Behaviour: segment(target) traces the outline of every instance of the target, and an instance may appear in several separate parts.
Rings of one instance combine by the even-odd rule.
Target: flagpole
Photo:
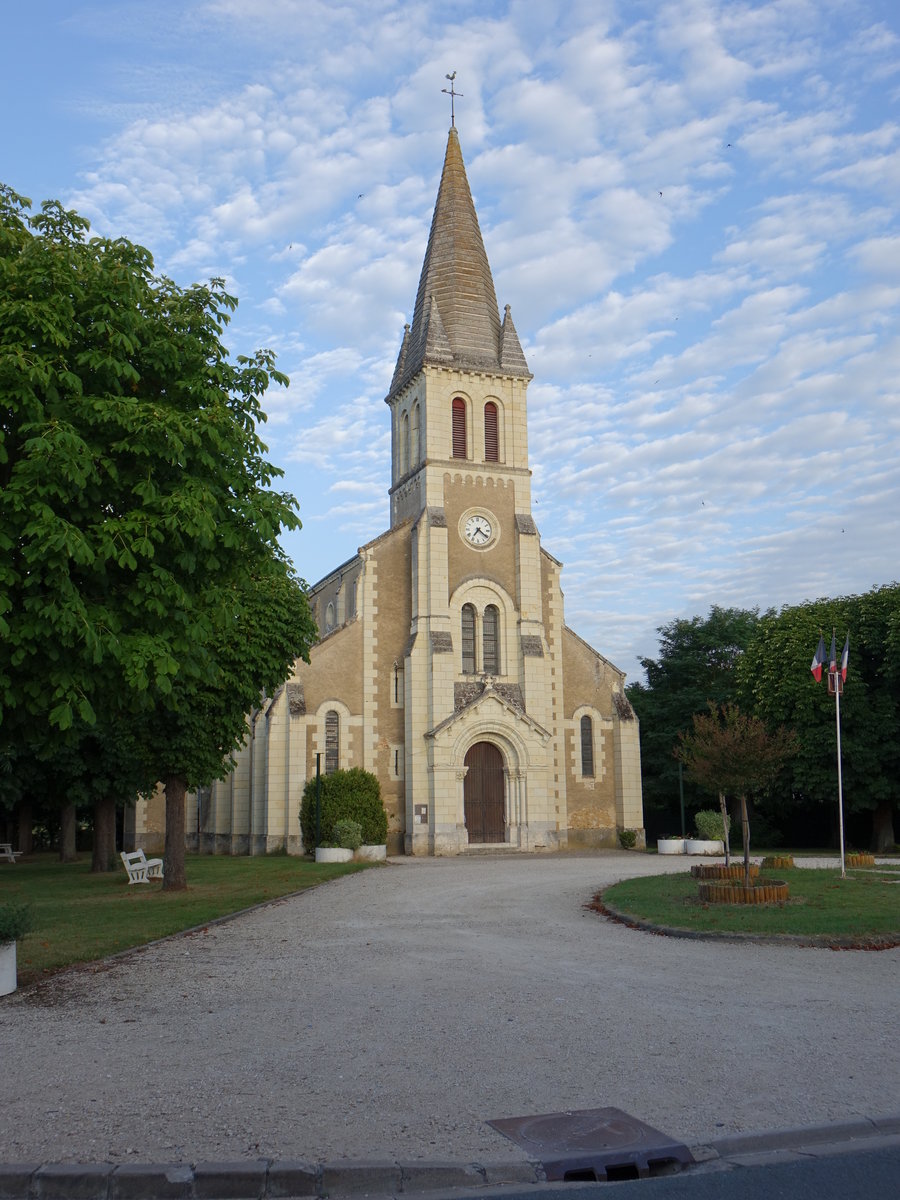
[[[840,851],[841,877],[845,879],[845,858],[843,812],[842,777],[841,748],[840,707],[841,678],[836,670],[833,675],[836,707],[837,755],[838,790],[839,810],[839,829]]]

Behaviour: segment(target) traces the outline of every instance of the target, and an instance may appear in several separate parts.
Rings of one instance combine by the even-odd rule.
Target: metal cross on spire
[[[448,74],[444,77],[451,82],[451,89],[443,88],[441,93],[450,95],[451,99],[451,127],[455,127],[455,98],[464,94],[454,92],[454,82],[457,72],[454,70],[453,74]]]

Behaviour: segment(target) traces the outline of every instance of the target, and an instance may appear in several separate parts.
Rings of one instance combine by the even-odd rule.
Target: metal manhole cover
[[[599,1180],[637,1178],[680,1170],[694,1162],[687,1147],[618,1108],[608,1107],[492,1120],[486,1122],[521,1147],[533,1158],[540,1161],[548,1180]]]

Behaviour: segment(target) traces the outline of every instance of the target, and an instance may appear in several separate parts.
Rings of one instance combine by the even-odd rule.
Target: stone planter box
[[[387,853],[387,848],[385,844],[379,845],[363,845],[359,847],[354,856],[357,860],[370,861],[382,861],[386,859]]]
[[[743,863],[733,863],[728,865],[722,864],[696,864],[691,866],[690,870],[692,877],[703,880],[742,880],[744,876],[744,868]],[[750,864],[750,879],[757,879],[760,867],[755,864]]]
[[[315,861],[318,863],[342,863],[352,861],[354,852],[349,849],[334,847],[317,847],[315,854]]]
[[[15,991],[17,987],[17,964],[16,941],[0,944],[0,996],[9,994]]]
[[[689,855],[697,855],[716,856],[724,854],[724,843],[719,840],[712,840],[692,838],[685,839],[685,853]]]
[[[685,854],[685,840],[681,838],[664,838],[657,841],[658,854],[662,855]]]
[[[782,881],[769,880],[758,882],[747,888],[737,882],[724,881],[720,882],[713,881],[699,882],[699,899],[705,903],[755,905],[759,904],[782,903],[788,900],[789,896],[788,884]]]

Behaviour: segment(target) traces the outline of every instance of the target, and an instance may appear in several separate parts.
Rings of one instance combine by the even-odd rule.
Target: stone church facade
[[[388,397],[392,434],[390,528],[315,585],[309,597],[321,634],[308,663],[298,662],[293,677],[251,715],[249,737],[232,774],[201,792],[187,812],[187,845],[212,853],[302,852],[298,815],[304,783],[317,771],[358,766],[377,774],[389,820],[388,853],[453,856],[480,847],[516,852],[617,845],[618,830],[635,829],[643,845],[638,723],[624,692],[624,674],[565,625],[559,562],[543,548],[532,513],[527,438],[527,388],[531,377],[508,307],[500,314],[455,128],[451,129],[411,326],[406,327]],[[150,848],[159,843],[159,804],[138,804],[135,843]]]

